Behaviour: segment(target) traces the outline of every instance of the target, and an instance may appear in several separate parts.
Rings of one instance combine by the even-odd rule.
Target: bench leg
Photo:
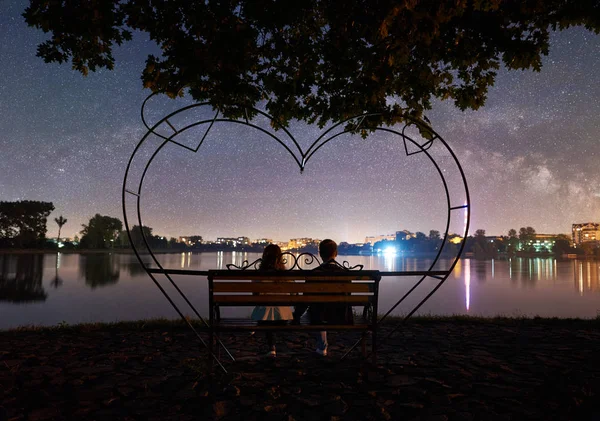
[[[214,335],[212,329],[211,329],[209,335],[208,347],[209,346],[208,352],[209,350],[208,357],[208,369],[210,374],[212,374],[213,370],[213,362],[214,342]]]
[[[372,361],[373,365],[376,365],[377,361],[377,334],[376,330],[373,330],[372,335]]]
[[[215,341],[216,351],[216,355],[218,360],[221,361],[221,349],[222,347],[220,345],[221,341],[220,340],[220,336],[216,336]]]

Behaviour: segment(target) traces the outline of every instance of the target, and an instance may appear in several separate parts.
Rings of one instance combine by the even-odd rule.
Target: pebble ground
[[[541,319],[515,320],[457,320],[443,319],[410,321],[393,336],[381,344],[376,365],[365,362],[359,352],[354,352],[348,360],[340,361],[344,351],[358,338],[354,333],[330,333],[330,353],[325,359],[314,353],[314,339],[310,333],[289,333],[279,335],[276,359],[261,357],[266,351],[263,335],[231,334],[222,338],[237,362],[229,362],[222,353],[227,375],[215,368],[212,377],[207,372],[206,351],[188,328],[172,323],[100,325],[0,332],[0,420],[192,420],[196,419],[339,420],[458,420],[600,420],[600,323],[596,321],[562,321]],[[390,323],[382,326],[380,337],[384,337],[394,325]]]

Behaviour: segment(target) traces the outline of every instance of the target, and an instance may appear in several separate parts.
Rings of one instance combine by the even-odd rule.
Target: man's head
[[[321,241],[319,245],[319,252],[321,259],[325,262],[337,258],[337,245],[334,240],[328,239],[324,239],[326,240]]]

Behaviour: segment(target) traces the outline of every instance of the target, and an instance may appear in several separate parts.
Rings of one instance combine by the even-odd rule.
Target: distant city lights
[[[384,254],[389,255],[393,255],[397,254],[397,251],[396,247],[392,246],[387,246],[383,251]]]

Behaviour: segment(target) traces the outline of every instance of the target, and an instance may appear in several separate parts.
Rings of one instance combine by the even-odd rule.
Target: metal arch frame
[[[153,160],[167,143],[172,143],[196,153],[201,146],[216,122],[241,124],[255,129],[270,137],[286,149],[302,172],[310,158],[320,149],[332,140],[346,133],[356,133],[367,117],[380,115],[376,113],[367,113],[349,118],[334,125],[323,133],[304,151],[286,127],[280,125],[269,115],[260,109],[252,108],[253,112],[266,118],[277,125],[287,136],[300,155],[296,155],[290,147],[276,135],[253,123],[248,117],[247,108],[245,110],[245,119],[220,118],[218,109],[213,118],[197,121],[179,129],[175,128],[168,119],[186,111],[205,106],[211,106],[207,102],[191,104],[177,109],[161,119],[151,127],[147,124],[144,112],[146,103],[157,93],[153,93],[144,100],[141,109],[141,119],[148,131],[137,144],[128,162],[123,181],[122,192],[122,204],[125,226],[130,243],[139,262],[165,297],[180,316],[194,332],[203,345],[208,349],[207,345],[198,331],[186,317],[153,275],[159,273],[165,276],[203,324],[209,328],[208,324],[170,276],[179,272],[163,268],[150,247],[143,230],[141,234],[143,242],[158,269],[148,268],[144,263],[132,239],[127,210],[126,198],[128,194],[136,197],[137,222],[139,226],[143,226],[140,203],[142,187],[145,176]],[[399,136],[403,139],[406,156],[422,152],[429,158],[440,176],[445,191],[447,206],[447,216],[445,233],[440,247],[428,270],[422,275],[423,271],[419,271],[420,278],[378,321],[383,321],[400,304],[429,276],[440,281],[401,321],[383,340],[387,339],[431,297],[442,285],[456,266],[464,250],[469,227],[471,210],[469,189],[463,169],[455,154],[443,138],[433,130],[428,123],[405,115],[406,122],[401,132],[387,127],[370,127],[369,130],[386,132]],[[441,168],[428,151],[436,140],[440,142],[450,155],[460,173],[464,188],[465,204],[452,206],[448,185]],[[466,221],[462,241],[455,257],[447,271],[432,271],[440,258],[446,244],[453,210],[465,209]],[[137,153],[145,142],[152,134],[163,140],[148,160],[140,177],[136,192],[127,188],[131,166]],[[210,124],[196,148],[191,148],[174,140],[176,136],[192,128],[205,124]],[[429,140],[421,145],[405,133],[407,127],[415,125],[421,133],[426,132],[430,135]],[[169,136],[164,136],[156,131],[164,123],[174,132]],[[410,272],[380,272],[382,277],[397,276],[410,276]],[[355,120],[359,122],[354,126],[329,135],[342,125]],[[208,275],[208,271],[184,271],[188,274],[203,276]],[[418,151],[409,153],[407,143],[412,143]],[[230,358],[235,360],[219,339],[219,344],[226,350]],[[224,371],[226,371],[216,356],[212,355]],[[357,346],[357,342],[344,357]]]

